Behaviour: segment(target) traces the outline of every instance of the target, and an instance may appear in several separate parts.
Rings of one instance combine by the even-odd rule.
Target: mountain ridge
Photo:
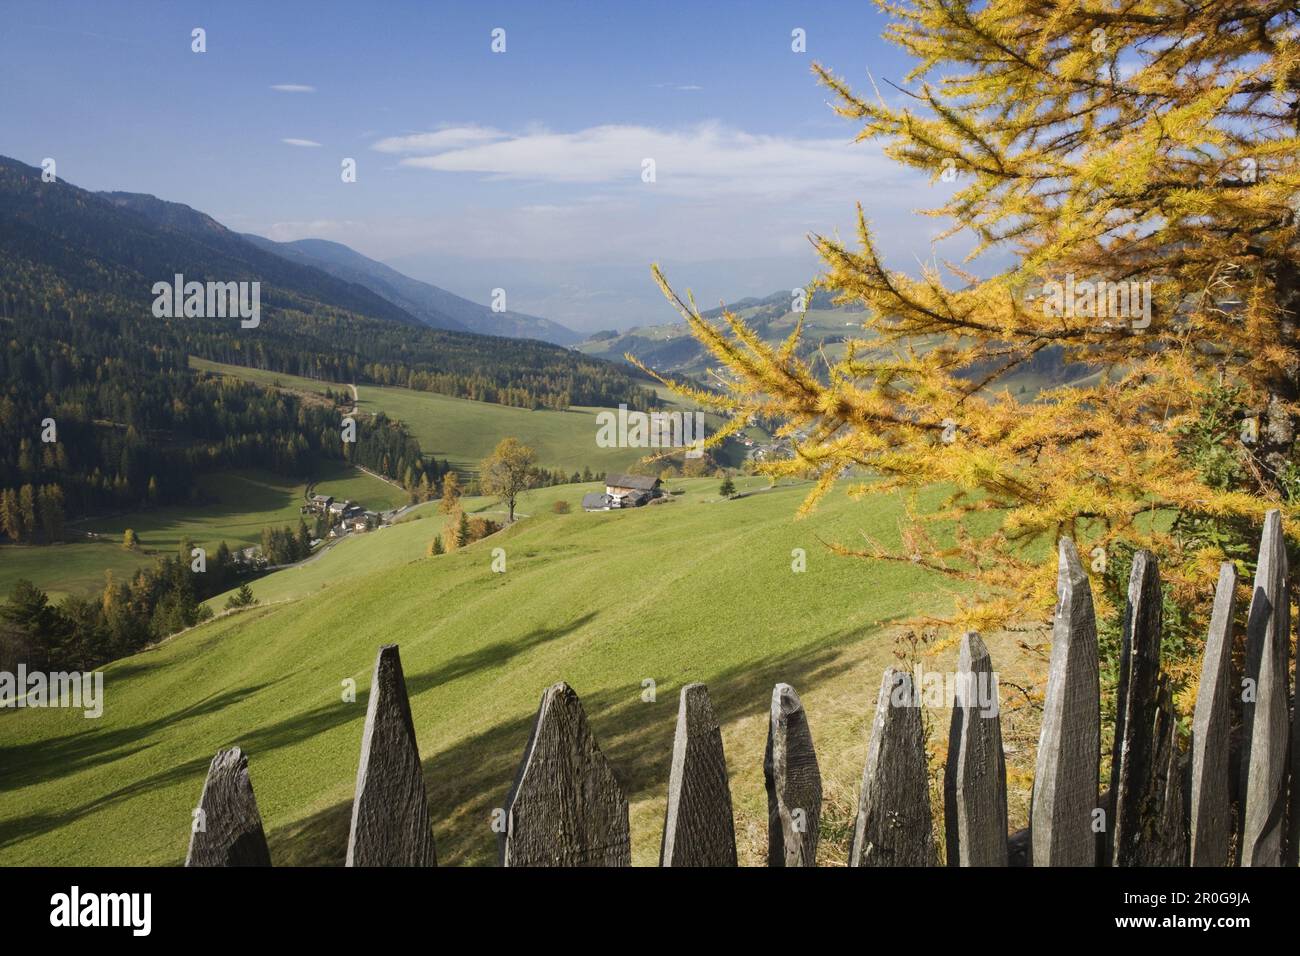
[[[431,325],[436,322],[451,323],[458,329],[477,334],[511,338],[536,339],[568,347],[582,340],[581,335],[549,319],[511,311],[498,312],[427,282],[409,276],[344,244],[331,240],[312,238],[281,242],[246,232],[242,238],[268,251],[292,261],[311,265],[339,278],[365,287]]]

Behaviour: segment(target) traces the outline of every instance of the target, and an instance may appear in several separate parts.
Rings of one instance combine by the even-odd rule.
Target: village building
[[[606,494],[598,492],[593,492],[585,495],[582,500],[582,508],[586,511],[607,511],[611,509],[611,497]]]
[[[638,507],[661,495],[661,481],[658,477],[623,474],[613,474],[606,477],[606,489],[605,494],[611,501],[610,508]]]
[[[307,510],[312,513],[321,514],[326,513],[334,502],[333,497],[328,495],[314,494],[308,498],[307,505]]]

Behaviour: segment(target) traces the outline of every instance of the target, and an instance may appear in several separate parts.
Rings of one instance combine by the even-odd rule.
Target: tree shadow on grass
[[[423,769],[441,865],[494,865],[498,858],[498,839],[491,827],[493,810],[502,807],[532,729],[533,714],[497,725],[423,761]],[[576,686],[596,738],[631,803],[667,786],[677,711],[677,687],[652,704],[641,701],[642,687],[639,678],[619,687],[586,695]],[[772,687],[777,682],[792,683],[801,694],[853,667],[843,652],[862,632],[831,633],[810,647],[725,670],[708,678],[711,703],[721,724],[768,712]],[[351,811],[351,802],[343,802],[269,834],[271,854],[276,865],[341,865],[345,858]],[[867,684],[878,683],[879,677],[871,674]]]
[[[99,811],[113,804],[148,792],[154,789],[174,783],[192,774],[205,772],[212,756],[200,756],[168,769],[133,782],[85,804],[56,814],[36,813],[8,820],[0,820],[0,849],[68,825],[88,815]]]
[[[88,720],[86,730],[58,737],[46,738],[22,744],[0,746],[0,765],[6,769],[0,780],[0,792],[28,787],[124,758],[154,745],[147,740],[183,721],[218,712],[284,680],[283,676],[273,680],[211,695],[188,706],[143,723],[112,729],[98,729]],[[27,711],[4,711],[1,720],[19,720]]]
[[[17,788],[64,775],[70,771],[122,758],[157,744],[155,740],[124,750],[128,743],[148,738],[178,721],[220,710],[286,678],[217,695],[163,718],[105,734],[85,733],[0,750],[0,758],[7,762],[11,755],[29,779],[19,780],[7,773],[0,788]],[[195,777],[195,805],[200,795],[203,777],[214,754],[201,754],[170,770],[135,781],[92,801],[57,815],[37,813],[0,822],[0,848],[56,829],[117,802],[157,787]],[[537,628],[517,640],[497,642],[452,658],[432,670],[406,676],[409,697],[469,675],[506,665],[513,658],[529,650],[562,637],[590,623],[596,616],[593,611],[556,628]],[[230,742],[256,758],[363,717],[368,701],[368,690],[358,695],[357,704],[328,703],[289,718],[257,727]],[[43,768],[37,768],[29,756],[39,752]],[[182,854],[186,835],[182,832],[177,838]],[[349,818],[344,816],[344,842]]]

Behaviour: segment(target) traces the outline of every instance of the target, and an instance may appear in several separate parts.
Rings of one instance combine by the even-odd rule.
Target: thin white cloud
[[[411,153],[433,153],[446,150],[461,149],[472,146],[508,139],[510,134],[492,128],[476,125],[468,125],[457,127],[446,127],[430,132],[383,138],[370,147],[379,152],[394,154]]]
[[[306,147],[313,148],[320,147],[322,144],[313,140],[297,138],[283,138],[281,142],[288,145],[299,147]]]
[[[670,130],[631,125],[603,125],[567,133],[538,128],[515,134],[480,126],[452,127],[425,134],[389,138],[371,147],[383,152],[415,154],[400,159],[400,165],[450,173],[472,173],[494,178],[547,183],[630,185],[680,195],[750,194],[783,199],[821,187],[880,182],[900,174],[898,167],[887,161],[877,147],[853,144],[848,138],[814,139],[746,132],[714,122]],[[655,183],[643,182],[644,161],[654,160]]]
[[[317,89],[313,86],[300,84],[272,84],[270,89],[277,92],[301,94],[302,93],[315,93]]]

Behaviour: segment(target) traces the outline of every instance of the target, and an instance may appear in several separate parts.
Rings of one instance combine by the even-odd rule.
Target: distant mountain
[[[138,364],[143,388],[166,390],[158,375],[188,376],[188,356],[329,381],[396,385],[458,397],[530,408],[563,408],[574,405],[652,404],[655,396],[627,368],[596,360],[546,341],[492,337],[458,328],[437,328],[369,288],[302,262],[295,262],[233,232],[199,210],[139,193],[92,193],[64,180],[44,182],[41,169],[0,155],[0,323],[6,323],[1,339],[20,333],[33,355],[42,355],[51,384],[66,378],[69,363],[80,373],[97,367],[90,359]],[[246,328],[234,316],[154,313],[155,283],[170,283],[178,273],[188,283],[258,283],[261,324]],[[10,351],[0,350],[0,373],[6,373]],[[116,408],[107,417],[121,421]]]
[[[811,364],[816,374],[825,373],[824,360],[836,361],[844,355],[846,339],[871,337],[863,330],[864,310],[859,306],[835,305],[830,294],[822,290],[811,296],[803,313],[793,312],[791,292],[783,290],[761,298],[749,297],[701,313],[704,318],[718,323],[725,309],[740,316],[771,346],[786,342],[801,318],[804,325],[797,353]],[[596,332],[574,347],[584,354],[612,361],[625,361],[628,353],[659,373],[709,383],[711,368],[718,368],[719,362],[695,339],[685,321],[665,325],[636,327],[620,333],[612,330]],[[1086,381],[1097,374],[1093,368],[1067,364],[1060,347],[1047,347],[993,385],[993,392],[1006,388],[1023,401],[1033,400],[1043,389]],[[965,374],[973,380],[993,371],[991,366],[971,368]]]
[[[407,276],[340,243],[319,239],[307,239],[281,243],[246,233],[244,238],[289,260],[313,266],[344,280],[362,285],[433,326],[440,328],[452,328],[501,337],[535,339],[568,346],[580,341],[582,336],[559,324],[544,318],[508,311],[498,313],[485,306],[459,296],[433,285]]]
[[[681,376],[704,377],[709,364],[716,364],[704,348],[691,334],[685,321],[661,325],[636,327],[620,333],[610,330],[595,333],[574,347],[585,354],[613,361],[623,361],[629,353],[658,371]],[[707,319],[720,320],[724,308],[743,317],[767,342],[781,342],[791,334],[801,314],[793,312],[792,292],[783,290],[764,297],[747,297],[701,314]],[[803,313],[804,329],[801,351],[805,353],[842,343],[847,332],[862,324],[862,309],[834,305],[828,292],[819,291],[810,298]]]
[[[245,240],[209,216],[186,205],[162,200],[151,195],[123,192],[89,193],[64,182],[65,191],[52,191],[31,209],[31,224],[46,232],[55,232],[72,247],[82,250],[88,259],[105,258],[131,272],[153,278],[167,276],[172,269],[193,280],[256,278],[266,286],[295,300],[317,301],[373,318],[413,325],[422,324],[418,318],[367,288],[274,255]],[[0,158],[0,171],[17,173],[22,164]],[[24,218],[17,207],[8,207],[20,224]],[[38,194],[26,193],[22,199],[36,199]],[[59,202],[60,197],[68,197],[67,206]]]

